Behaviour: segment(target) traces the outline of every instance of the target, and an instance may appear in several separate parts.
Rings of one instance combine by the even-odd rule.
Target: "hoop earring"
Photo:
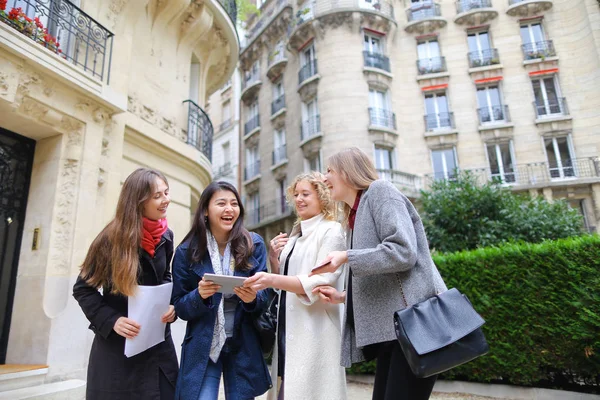
[[[208,222],[208,216],[205,216],[204,219],[205,224],[209,223]]]

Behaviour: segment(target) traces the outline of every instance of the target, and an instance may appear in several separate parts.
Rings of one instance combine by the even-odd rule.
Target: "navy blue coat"
[[[215,273],[208,253],[200,263],[191,263],[187,256],[189,241],[185,241],[176,249],[173,264],[173,288],[172,301],[178,317],[187,321],[186,333],[182,345],[180,370],[177,381],[175,398],[182,400],[197,399],[200,391],[209,359],[209,355],[217,312],[217,306],[221,300],[223,294],[217,293],[205,300],[201,298],[197,289],[198,283],[205,273]],[[266,291],[258,291],[255,302],[247,304],[239,300],[235,313],[233,338],[229,339],[236,351],[231,363],[222,367],[234,370],[240,398],[254,398],[266,392],[271,386],[270,375],[262,354],[258,334],[253,325],[253,313],[258,313],[266,307],[267,299]],[[249,259],[252,269],[245,271],[235,271],[233,275],[249,277],[258,272],[266,272],[266,249],[262,238],[255,233],[251,233],[254,245],[253,255]]]

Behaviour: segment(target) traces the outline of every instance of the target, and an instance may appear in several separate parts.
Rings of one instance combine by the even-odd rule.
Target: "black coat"
[[[159,383],[159,374],[163,374],[174,387],[177,379],[178,364],[175,350],[171,336],[169,323],[167,325],[165,335],[166,340],[147,350],[130,358],[124,355],[125,338],[114,332],[113,327],[119,317],[128,315],[128,301],[126,296],[110,294],[110,287],[103,287],[103,294],[86,283],[82,278],[78,277],[73,289],[73,295],[78,302],[87,318],[91,323],[89,327],[95,334],[88,365],[86,400],[168,400],[160,398]],[[167,229],[156,248],[155,257],[151,258],[147,252],[140,248],[140,269],[138,285],[154,286],[172,281],[169,267],[173,254],[173,232]]]

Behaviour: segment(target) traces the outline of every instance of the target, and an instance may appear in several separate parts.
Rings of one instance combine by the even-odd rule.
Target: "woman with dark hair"
[[[234,294],[224,294],[217,292],[220,286],[204,278],[204,273],[249,277],[260,271],[266,272],[266,250],[262,238],[257,234],[248,232],[243,225],[244,211],[237,189],[228,183],[220,181],[211,183],[202,193],[193,221],[192,228],[176,251],[173,264],[174,284],[172,299],[177,315],[187,322],[186,332],[182,347],[181,368],[176,387],[176,398],[183,400],[217,400],[221,373],[224,377],[225,394],[227,399],[242,400],[251,399],[264,393],[272,386],[266,364],[263,357],[258,334],[253,325],[253,314],[261,311],[266,306],[267,296],[264,290],[257,291],[251,288],[237,287]]]
[[[168,323],[166,328],[164,341],[137,355],[127,358],[124,354],[125,338],[135,338],[143,327],[128,317],[128,296],[134,295],[138,285],[155,286],[172,281],[169,266],[173,253],[173,233],[167,226],[166,211],[170,202],[168,180],[160,172],[141,167],[128,176],[122,187],[114,219],[104,228],[91,244],[72,292],[91,324],[89,328],[95,333],[88,366],[86,400],[113,400],[150,399],[173,400],[178,369],[176,355]],[[170,306],[168,311],[162,316],[162,322],[170,323],[175,320],[174,306]]]

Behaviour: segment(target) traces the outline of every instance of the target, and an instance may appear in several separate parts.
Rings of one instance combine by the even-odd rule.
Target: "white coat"
[[[341,326],[342,305],[324,304],[311,290],[317,286],[330,285],[342,290],[343,282],[342,276],[344,268],[339,268],[336,272],[308,277],[309,272],[332,251],[346,249],[344,234],[341,225],[337,222],[325,220],[321,214],[300,223],[302,237],[298,228],[293,230],[290,239],[280,254],[280,273],[283,274],[286,259],[293,247],[288,266],[288,276],[298,276],[307,295],[286,294],[286,350],[283,388],[285,400],[346,400],[346,390],[345,369],[340,366]],[[277,388],[278,352],[276,343],[273,355],[271,374],[275,389]],[[276,399],[276,390],[270,390],[269,400]]]

